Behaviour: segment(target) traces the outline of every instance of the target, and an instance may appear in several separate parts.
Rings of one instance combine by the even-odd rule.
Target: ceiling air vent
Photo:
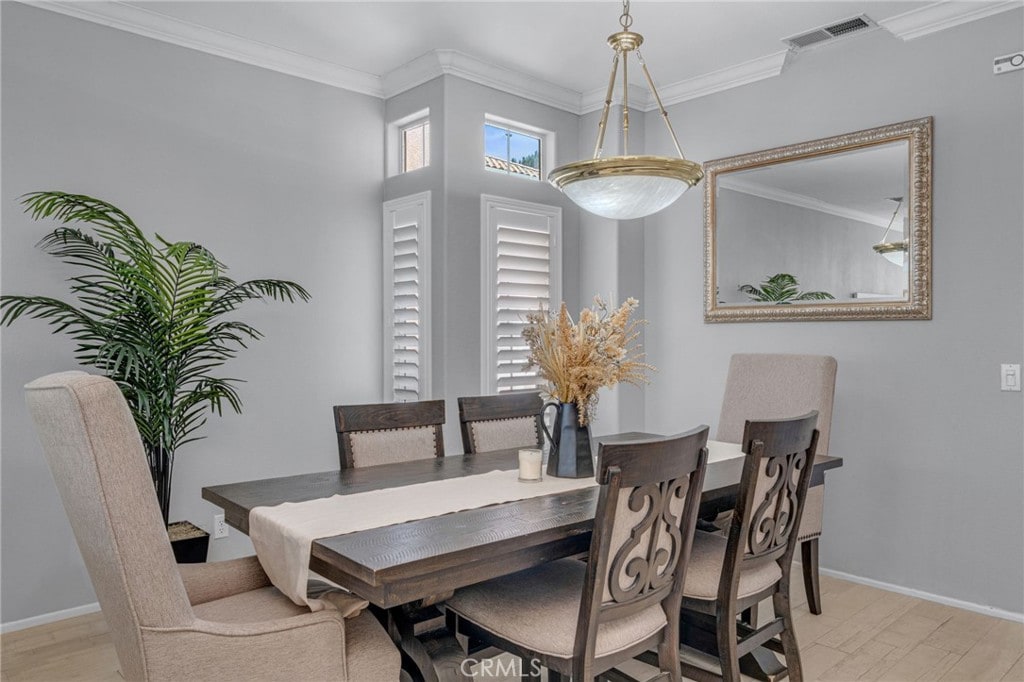
[[[792,49],[799,50],[814,46],[872,28],[876,26],[875,22],[865,15],[862,15],[844,20],[787,38],[782,40]]]

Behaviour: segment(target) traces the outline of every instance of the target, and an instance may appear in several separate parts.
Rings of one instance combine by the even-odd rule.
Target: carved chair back
[[[671,626],[677,627],[685,571],[691,549],[707,459],[708,426],[701,426],[683,434],[662,439],[600,445],[597,480],[601,485],[577,630],[574,654],[576,660],[592,660],[598,628],[603,623],[632,615],[660,603]]]
[[[538,392],[511,392],[493,396],[459,397],[458,402],[463,446],[466,453],[484,452],[518,447],[537,448],[542,447],[541,422],[542,398]]]
[[[445,421],[444,400],[414,402],[337,406],[333,408],[339,447],[340,465],[342,469],[401,462],[444,456],[442,427]]]
[[[719,593],[719,600],[733,599],[741,572],[746,568],[768,561],[777,561],[783,573],[782,580],[788,580],[793,552],[798,542],[798,530],[810,480],[819,433],[815,427],[819,413],[812,411],[805,415],[791,419],[746,421],[741,448],[746,455],[735,512],[732,517]]]

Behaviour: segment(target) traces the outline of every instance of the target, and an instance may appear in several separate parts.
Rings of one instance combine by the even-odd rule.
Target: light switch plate
[[[1001,364],[1001,391],[1013,391],[1017,392],[1021,391],[1021,364]]]

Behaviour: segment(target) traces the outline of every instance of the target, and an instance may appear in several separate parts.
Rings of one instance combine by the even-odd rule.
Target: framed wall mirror
[[[931,255],[932,117],[928,117],[862,131],[713,161],[705,162],[705,322],[739,322],[750,321],[931,319]]]

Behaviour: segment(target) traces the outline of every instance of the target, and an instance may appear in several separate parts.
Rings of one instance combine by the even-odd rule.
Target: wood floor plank
[[[836,667],[839,663],[847,657],[846,653],[818,644],[812,644],[808,647],[800,646],[801,662],[805,680],[820,680],[825,672]]]
[[[818,640],[821,643],[848,653],[854,653],[870,640],[881,630],[885,629],[915,605],[916,599],[903,595],[889,595],[870,604],[842,622],[839,626],[833,629]]]
[[[945,623],[927,638],[926,643],[931,646],[962,655],[967,653],[974,645],[985,637],[988,632],[996,625],[998,621],[985,615],[954,609],[954,613]]]
[[[993,627],[986,628],[986,634],[962,656],[960,660],[940,679],[952,681],[973,680],[997,680],[1006,675],[1024,653],[1024,624],[997,619]]]
[[[894,647],[874,640],[870,640],[853,653],[845,655],[843,659],[834,667],[824,672],[818,679],[822,682],[845,682],[858,679],[870,670],[887,655],[893,651]]]
[[[883,660],[873,670],[869,670],[861,679],[882,682],[915,682],[919,680],[933,680],[937,679],[947,672],[960,659],[960,655],[952,653],[923,644],[919,644],[899,660]]]
[[[810,645],[821,641],[822,637],[828,634],[834,629],[842,625],[843,621],[825,614],[819,615],[811,614],[804,606],[794,611],[794,625],[799,646],[802,650]]]
[[[1001,682],[1024,682],[1024,655],[1023,657],[1018,658],[1016,662],[1006,674],[1002,678]]]
[[[894,650],[890,655],[890,660],[897,660],[907,655],[911,650],[924,641],[933,633],[945,623],[907,612],[902,614],[888,625],[878,631],[873,640],[892,646]]]

